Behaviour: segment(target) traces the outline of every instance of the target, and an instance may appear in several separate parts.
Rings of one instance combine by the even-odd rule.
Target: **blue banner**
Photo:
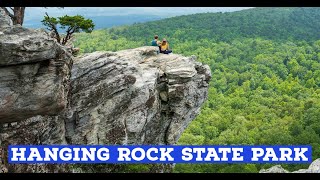
[[[312,147],[307,145],[293,146],[241,146],[215,146],[211,145],[195,146],[188,145],[184,146],[176,145],[122,145],[64,145],[10,145],[8,151],[8,160],[10,164],[33,163],[111,163],[195,163],[278,163],[312,163]]]

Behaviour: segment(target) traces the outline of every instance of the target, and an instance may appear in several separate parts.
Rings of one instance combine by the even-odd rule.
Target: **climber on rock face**
[[[173,52],[172,51],[172,50],[169,49],[169,44],[165,38],[164,38],[161,43],[160,46],[160,53],[168,54]]]

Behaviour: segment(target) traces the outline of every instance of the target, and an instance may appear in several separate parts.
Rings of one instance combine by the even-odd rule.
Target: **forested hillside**
[[[313,146],[313,157],[320,157],[320,20],[320,8],[255,8],[238,12],[226,13],[208,13],[182,16],[140,24],[96,31],[90,34],[78,34],[75,45],[81,48],[81,52],[91,52],[99,50],[108,50],[113,51],[137,47],[150,44],[154,34],[158,34],[162,38],[167,38],[174,53],[186,55],[196,55],[199,61],[206,63],[211,67],[213,77],[211,81],[208,100],[204,106],[200,115],[193,121],[179,140],[179,144],[247,144],[251,145],[264,144],[309,144]],[[175,172],[256,172],[271,165],[247,164],[232,165],[200,164],[179,164],[175,166]],[[287,169],[292,170],[308,167],[306,165],[283,165]]]

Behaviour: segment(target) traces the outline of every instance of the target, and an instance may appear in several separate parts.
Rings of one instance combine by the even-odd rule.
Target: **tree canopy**
[[[42,21],[43,25],[47,26],[45,27],[49,30],[55,33],[55,37],[60,44],[65,45],[71,38],[73,33],[77,33],[82,31],[87,33],[91,33],[93,30],[95,25],[91,19],[86,19],[82,16],[78,15],[74,16],[70,16],[66,15],[58,18],[50,17],[47,13],[46,15]],[[61,40],[61,37],[57,29],[58,24],[59,24],[61,29],[66,29],[66,34]]]
[[[313,158],[319,158],[320,153],[320,34],[320,8],[255,8],[238,12],[224,13],[206,13],[175,17],[146,23],[140,23],[130,26],[124,26],[95,31],[90,34],[81,33],[77,35],[76,45],[81,48],[82,53],[100,50],[114,51],[142,46],[151,44],[154,34],[158,34],[160,38],[165,37],[169,42],[174,52],[187,56],[196,55],[199,61],[209,65],[212,72],[212,78],[210,84],[208,101],[204,104],[201,113],[189,126],[181,137],[178,143],[200,145],[204,144],[221,145],[233,145],[237,144],[248,145],[301,145],[305,144],[313,146]],[[270,164],[176,164],[174,172],[257,172],[262,168],[267,168],[273,166]],[[308,165],[286,164],[282,166],[290,170],[295,170],[308,167]],[[145,165],[141,166],[130,166],[124,171],[148,171]]]

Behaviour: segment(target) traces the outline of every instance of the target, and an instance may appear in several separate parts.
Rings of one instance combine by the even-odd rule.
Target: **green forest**
[[[209,65],[212,72],[208,100],[203,106],[201,113],[188,127],[179,140],[178,144],[207,145],[285,145],[313,145],[313,159],[320,156],[320,15],[320,8],[255,8],[236,12],[216,13],[205,13],[181,16],[155,21],[94,31],[90,34],[80,33],[76,35],[75,46],[80,48],[82,53],[98,51],[113,51],[150,45],[155,33],[161,38],[166,38],[175,54],[181,54],[187,56],[196,55],[199,61]],[[275,164],[177,164],[173,172],[257,172],[261,169],[270,167]],[[283,164],[282,166],[291,171],[308,167],[308,165],[301,165]],[[146,165],[136,166],[128,166],[127,171],[146,171]]]

